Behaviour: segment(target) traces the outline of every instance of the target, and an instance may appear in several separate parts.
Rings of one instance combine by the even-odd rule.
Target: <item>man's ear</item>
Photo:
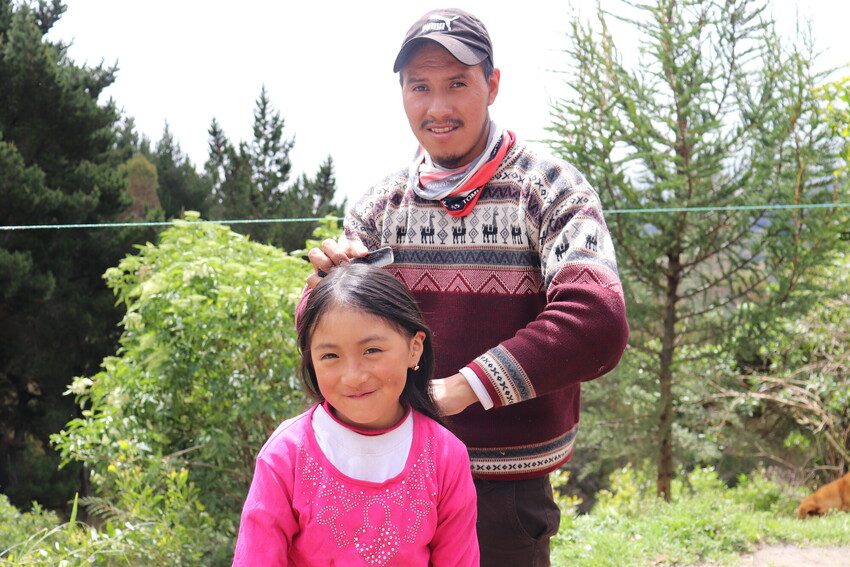
[[[488,100],[488,106],[493,104],[499,91],[500,71],[498,68],[494,68],[488,80],[489,95]]]

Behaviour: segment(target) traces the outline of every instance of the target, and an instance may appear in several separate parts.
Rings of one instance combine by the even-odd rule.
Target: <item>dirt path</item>
[[[764,546],[753,553],[744,555],[739,565],[743,567],[850,567],[850,546],[834,547],[820,547],[798,548],[791,545],[780,544]]]

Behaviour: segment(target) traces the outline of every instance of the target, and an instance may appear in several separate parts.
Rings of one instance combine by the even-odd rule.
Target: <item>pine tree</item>
[[[253,172],[253,180],[258,189],[260,201],[258,205],[262,212],[279,212],[280,197],[288,180],[291,167],[289,154],[294,144],[294,139],[283,139],[284,122],[279,112],[272,107],[264,85],[257,100],[254,113],[253,138],[249,148],[250,161]]]
[[[719,3],[702,0],[657,0],[647,4],[627,4],[636,16],[617,18],[632,26],[642,40],[637,64],[627,69],[608,26],[610,15],[600,8],[598,31],[580,21],[573,21],[568,54],[576,72],[571,95],[554,105],[551,146],[585,173],[609,209],[676,208],[668,213],[618,214],[608,216],[627,297],[632,329],[631,347],[643,356],[644,370],[657,381],[657,492],[669,500],[674,467],[674,430],[687,406],[679,397],[687,385],[687,369],[695,360],[713,355],[713,349],[739,322],[742,304],[788,307],[790,298],[829,258],[836,245],[838,209],[729,209],[751,205],[814,204],[837,200],[833,176],[837,142],[821,121],[822,107],[810,89],[822,78],[814,69],[814,53],[779,40],[761,2],[737,0]],[[684,211],[679,207],[708,210]]]
[[[151,212],[162,208],[157,194],[159,185],[156,166],[143,156],[140,152],[128,160],[121,168],[127,179],[127,189],[132,201],[131,205],[125,215],[127,219],[145,220]]]
[[[336,182],[332,157],[328,156],[320,166],[314,178],[303,175],[286,191],[282,208],[284,218],[321,218],[329,215],[341,217],[344,213],[345,201],[340,204],[333,203],[336,191]],[[276,228],[274,240],[286,250],[291,251],[302,249],[319,223],[315,222],[283,223]]]
[[[72,400],[62,395],[73,376],[94,372],[105,354],[114,351],[119,315],[101,275],[125,253],[133,241],[150,236],[140,231],[42,230],[0,232],[0,413],[0,485],[13,502],[27,507],[34,499],[49,507],[62,507],[77,488],[74,468],[57,473],[58,459],[47,443],[49,434],[57,431],[77,412]],[[66,46],[48,41],[44,36],[66,8],[58,1],[38,3],[34,8],[22,3],[0,0],[0,203],[0,225],[88,223],[119,219],[131,204],[119,166],[127,160],[128,151],[118,135],[118,113],[113,103],[98,104],[98,97],[115,78],[115,67],[78,67],[67,57]]]
[[[158,174],[159,182],[158,195],[166,218],[180,218],[184,211],[191,210],[199,212],[204,218],[208,215],[210,192],[209,184],[198,173],[189,159],[182,151],[179,144],[175,141],[166,122],[161,139],[156,143],[156,149],[152,157]]]
[[[235,144],[230,142],[214,118],[209,129],[209,158],[205,166],[207,178],[212,187],[211,219],[253,219],[296,218],[338,213],[341,209],[331,204],[336,189],[332,161],[330,157],[320,167],[314,180],[304,175],[287,185],[292,166],[289,156],[295,138],[284,139],[284,121],[279,112],[272,107],[268,94],[263,86],[255,104],[252,141]],[[288,250],[301,249],[316,223],[301,224],[291,223],[252,223],[233,226],[235,230],[261,242],[274,244]]]

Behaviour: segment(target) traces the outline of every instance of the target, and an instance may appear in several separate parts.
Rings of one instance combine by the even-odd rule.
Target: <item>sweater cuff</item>
[[[484,385],[473,370],[467,366],[459,370],[460,374],[462,374],[477,397],[479,401],[486,411],[487,410],[491,409],[494,405],[493,401],[486,389]]]
[[[534,387],[520,364],[503,345],[498,345],[480,356],[467,365],[475,371],[479,378],[485,384],[496,408],[528,400],[537,397]]]

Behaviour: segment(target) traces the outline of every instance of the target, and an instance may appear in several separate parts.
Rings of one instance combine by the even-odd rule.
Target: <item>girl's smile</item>
[[[315,328],[310,341],[310,355],[320,391],[341,421],[360,428],[385,429],[394,425],[405,413],[399,398],[407,381],[407,370],[417,365],[422,352],[425,333],[421,331],[410,337],[380,317],[342,305],[332,307],[324,313]]]

